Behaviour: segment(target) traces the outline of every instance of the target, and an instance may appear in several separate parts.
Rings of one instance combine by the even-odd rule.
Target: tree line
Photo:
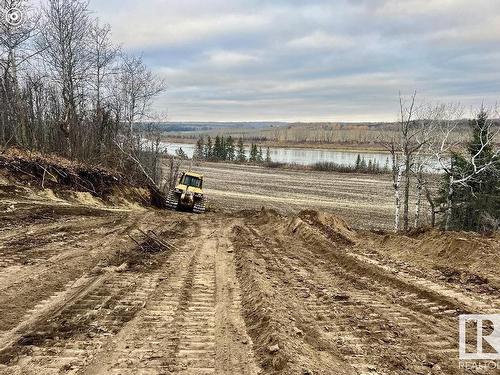
[[[247,162],[254,163],[271,163],[271,157],[270,149],[268,146],[264,155],[262,147],[252,143],[248,155],[242,138],[239,138],[236,143],[232,136],[225,137],[217,135],[213,141],[210,135],[207,138],[200,136],[196,143],[193,159],[212,161],[225,161],[243,163]]]
[[[16,7],[22,11],[25,20],[18,26],[0,20],[0,147],[16,146],[25,149],[58,154],[70,159],[111,167],[158,183],[161,178],[160,159],[161,149],[158,135],[144,127],[137,129],[136,124],[152,122],[151,105],[153,99],[166,89],[165,82],[149,69],[141,57],[128,54],[111,41],[111,28],[92,15],[86,0],[46,0],[38,7],[30,6],[25,0],[0,0],[0,6],[5,9]],[[149,133],[149,142],[145,142],[145,133]]]

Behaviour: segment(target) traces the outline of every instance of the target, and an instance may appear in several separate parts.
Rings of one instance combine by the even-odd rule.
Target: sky
[[[466,107],[495,104],[500,98],[500,0],[246,0],[90,0],[90,7],[102,22],[112,25],[114,41],[120,44],[126,52],[141,54],[153,71],[167,79],[167,90],[154,104],[155,112],[167,114],[170,121],[392,121],[397,118],[399,91],[408,96],[416,89],[419,100],[426,102],[459,102]]]

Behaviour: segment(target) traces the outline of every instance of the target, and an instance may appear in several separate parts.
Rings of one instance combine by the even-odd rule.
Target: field
[[[408,236],[378,233],[351,227],[343,218],[314,209],[331,210],[366,228],[389,216],[388,197],[377,195],[388,182],[359,176],[253,169],[246,171],[237,166],[207,164],[202,167],[215,209],[204,215],[153,209],[121,199],[112,204],[83,193],[42,190],[10,178],[0,178],[0,374],[244,374],[395,374],[480,374],[457,367],[459,313],[490,313],[500,309],[499,238],[466,233],[425,232]],[[249,209],[258,204],[265,209]],[[299,212],[301,206],[311,208]]]
[[[286,213],[296,213],[304,209],[311,209],[335,213],[347,218],[353,226],[367,228],[384,228],[389,230],[392,226],[393,204],[393,196],[390,175],[350,174],[326,172],[289,170],[277,168],[273,169],[256,166],[218,163],[203,163],[192,168],[202,172],[207,180],[205,184],[210,201],[215,209],[221,209],[235,211],[243,209],[258,209],[262,207],[271,208]]]

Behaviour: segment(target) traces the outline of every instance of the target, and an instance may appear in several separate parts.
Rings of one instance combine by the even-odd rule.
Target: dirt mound
[[[312,226],[319,228],[326,237],[336,243],[349,244],[354,244],[356,239],[356,233],[348,224],[344,219],[329,213],[320,212],[312,210],[306,210],[299,213],[298,218],[303,221]]]
[[[445,279],[449,282],[453,282],[487,291],[489,287],[500,288],[500,267],[500,234],[489,237],[470,232],[444,232],[436,230],[431,230],[409,236],[397,234],[375,235],[373,247],[378,248],[381,254],[425,267],[429,269],[438,270],[441,278]]]
[[[485,257],[496,256],[500,256],[499,235],[492,237],[486,237],[476,233],[466,232],[445,232],[433,230],[411,237],[393,234],[385,235],[381,242],[388,250],[404,251],[405,253],[411,250],[418,250],[418,254],[456,264],[468,266],[478,261],[482,263]]]

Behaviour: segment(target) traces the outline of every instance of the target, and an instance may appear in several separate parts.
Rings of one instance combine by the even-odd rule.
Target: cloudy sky
[[[491,105],[500,99],[500,0],[240,0],[91,0],[91,7],[102,21],[112,24],[114,39],[128,51],[142,55],[153,70],[167,78],[168,90],[155,104],[156,111],[167,112],[170,121],[242,121],[265,120],[304,121],[367,121],[394,120],[396,116],[398,90],[407,93],[416,90],[425,101],[458,101],[467,106],[477,105],[483,101]]]

